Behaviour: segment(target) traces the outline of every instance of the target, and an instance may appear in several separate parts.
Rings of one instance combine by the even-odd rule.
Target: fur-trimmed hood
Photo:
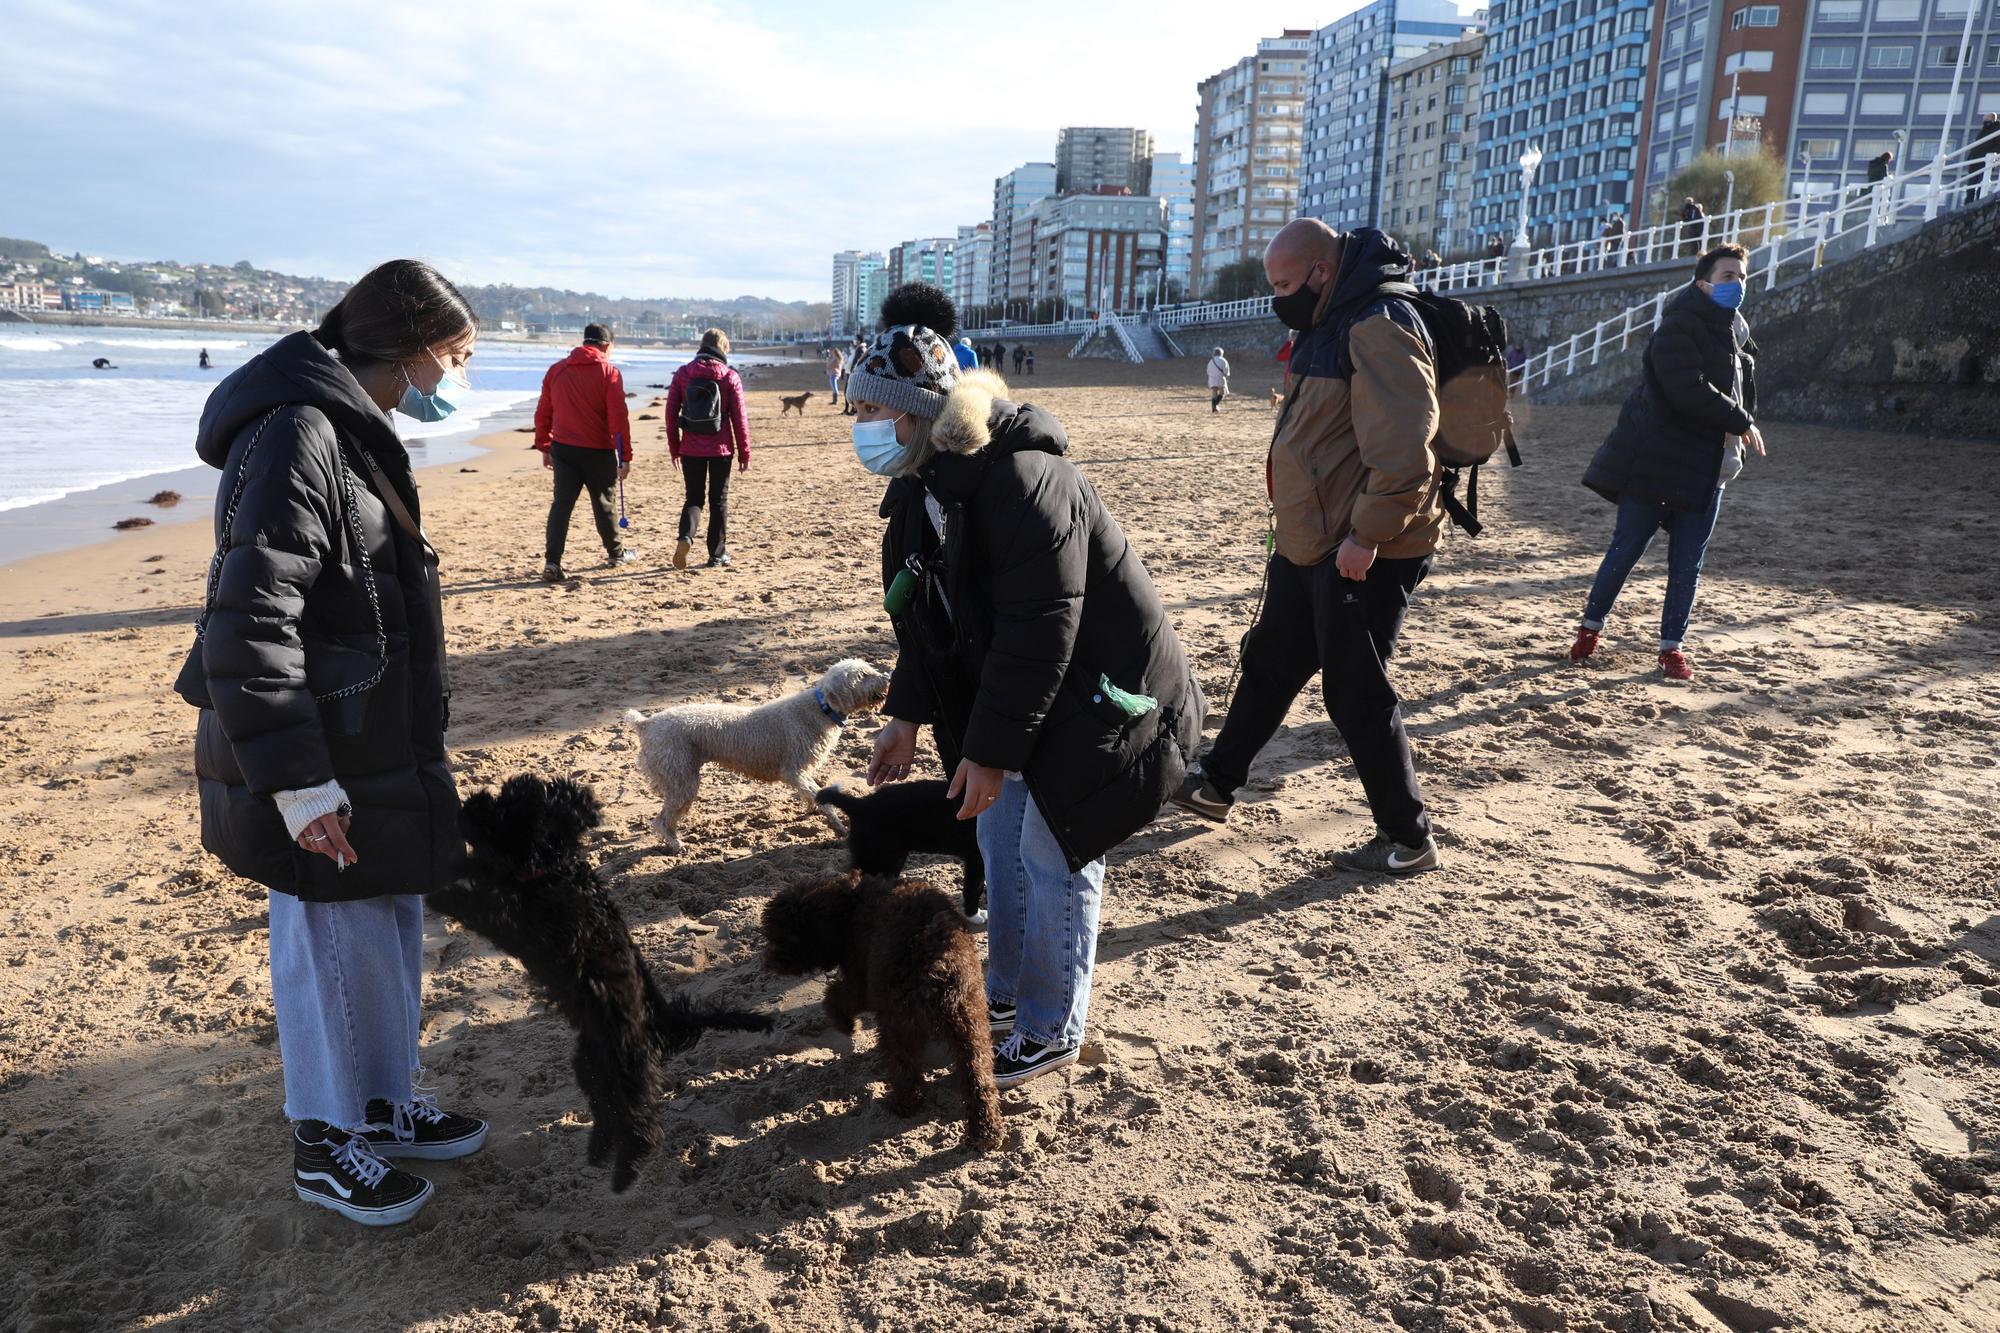
[[[940,453],[973,454],[986,447],[993,435],[995,402],[1005,402],[1007,386],[1001,376],[989,370],[977,369],[965,373],[947,396],[944,408],[932,425],[931,442]]]

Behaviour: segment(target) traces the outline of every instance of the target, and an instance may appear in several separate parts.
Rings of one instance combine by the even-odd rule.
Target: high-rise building
[[[1471,30],[1459,40],[1432,48],[1389,67],[1389,128],[1379,225],[1394,234],[1414,256],[1429,248],[1448,258],[1470,257],[1476,245],[1470,219],[1481,69],[1484,36]]]
[[[1151,175],[1154,193],[1165,199],[1167,210],[1167,243],[1163,282],[1155,299],[1163,301],[1186,300],[1191,288],[1191,262],[1193,235],[1195,169],[1193,164],[1184,160],[1180,152],[1156,152],[1152,158]]]
[[[1651,74],[1641,126],[1643,135],[1634,208],[1647,224],[1669,220],[1680,200],[1667,198],[1667,183],[1708,147],[1745,149],[1764,142],[1775,157],[1785,152],[1811,0],[1790,0],[1730,7],[1726,0],[1673,0],[1653,11]]]
[[[1064,127],[1059,132],[1056,154],[1056,193],[1094,193],[1103,188],[1122,188],[1137,196],[1151,193],[1152,135],[1145,130],[1134,128]]]
[[[892,264],[894,285],[910,282],[924,282],[937,287],[949,294],[955,290],[955,264],[957,237],[920,238],[906,241],[891,251],[898,258]]]
[[[1034,204],[1017,232],[1016,246],[1028,252],[1028,300],[1058,300],[1080,310],[1131,310],[1152,297],[1165,261],[1167,234],[1167,204],[1161,196],[1133,196],[1118,187],[1104,187],[1097,193],[1047,197]]]
[[[1815,0],[1807,27],[1794,121],[1788,136],[1766,116],[1767,135],[1787,153],[1795,193],[1807,184],[1802,152],[1811,153],[1810,184],[1815,193],[1864,178],[1867,163],[1885,151],[1894,152],[1898,172],[1921,166],[1942,152],[1956,152],[1978,136],[1982,115],[2000,112],[2000,18],[1990,3],[1974,12],[1969,57],[1962,49],[1968,0]],[[1951,103],[1952,75],[1963,60],[1957,105]]]
[[[1342,230],[1380,224],[1391,102],[1388,81],[1390,65],[1437,45],[1459,40],[1469,23],[1453,0],[1377,0],[1313,33],[1306,111],[1305,146],[1301,168],[1300,211]]]
[[[865,261],[860,269],[857,283],[860,296],[860,307],[856,324],[858,330],[871,335],[880,329],[880,306],[895,285],[885,262],[870,267]]]
[[[829,321],[832,332],[837,334],[849,332],[856,327],[859,293],[856,278],[863,252],[850,249],[834,253],[833,262]]]
[[[1051,162],[1025,164],[996,179],[991,224],[993,241],[990,262],[989,304],[1000,305],[1010,301],[1027,301],[1027,254],[1014,244],[1015,229],[1036,201],[1056,193],[1056,166]]]
[[[1488,7],[1472,219],[1480,238],[1499,234],[1510,243],[1522,219],[1523,156],[1532,146],[1542,152],[1528,199],[1528,231],[1535,246],[1595,236],[1607,211],[1631,211],[1648,63],[1652,0],[1497,0]]]
[[[969,319],[973,311],[987,305],[991,281],[992,230],[990,222],[982,222],[975,225],[961,225],[958,229],[957,249],[954,261],[954,287],[951,293],[962,323]]]
[[[1257,51],[1198,84],[1198,114],[1194,138],[1195,176],[1191,247],[1190,295],[1206,295],[1217,271],[1233,262],[1261,255],[1265,245],[1296,211],[1305,91],[1312,46],[1311,29],[1286,29],[1281,36],[1260,40]]]

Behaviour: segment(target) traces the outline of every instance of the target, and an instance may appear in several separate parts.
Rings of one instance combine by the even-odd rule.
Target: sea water
[[[98,540],[109,535],[108,504],[154,518],[206,516],[216,474],[193,455],[196,430],[205,399],[226,375],[278,339],[274,333],[205,332],[106,326],[42,326],[0,323],[0,561]],[[472,436],[527,421],[548,367],[569,353],[561,344],[504,343],[489,337],[480,342],[470,366],[471,393],[450,419],[424,424],[390,414],[418,467],[470,457]],[[613,360],[623,370],[635,411],[647,399],[647,383],[662,383],[689,354],[685,349],[614,349]],[[187,502],[170,515],[143,505],[153,483],[179,490]],[[211,369],[198,366],[201,350],[209,352]]]

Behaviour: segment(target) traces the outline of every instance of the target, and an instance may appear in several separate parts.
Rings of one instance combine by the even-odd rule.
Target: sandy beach
[[[759,372],[750,391],[754,465],[732,492],[732,570],[676,572],[668,565],[680,488],[652,419],[628,488],[637,565],[595,571],[587,515],[572,530],[570,584],[537,583],[548,483],[522,433],[488,436],[483,456],[421,473],[427,525],[442,554],[455,687],[451,741],[467,791],[526,769],[593,782],[609,809],[597,859],[663,980],[778,1015],[776,1034],[712,1036],[674,1062],[666,1147],[623,1196],[588,1165],[566,1030],[504,956],[433,919],[428,945],[426,1053],[446,1101],[492,1119],[483,1153],[430,1168],[439,1196],[410,1226],[371,1234],[292,1197],[261,890],[229,876],[200,850],[190,765],[194,713],[167,688],[192,638],[210,528],[179,522],[11,567],[0,587],[0,861],[10,886],[0,940],[0,1330],[1086,1329],[1993,1330],[2000,1320],[2000,652],[1990,444],[1778,426],[1725,500],[1689,645],[1698,680],[1663,682],[1651,652],[1664,580],[1664,544],[1639,567],[1593,666],[1561,660],[1612,516],[1575,482],[1611,410],[1528,410],[1524,469],[1485,477],[1482,538],[1452,536],[1415,604],[1396,669],[1446,869],[1407,883],[1333,873],[1328,855],[1368,835],[1358,786],[1313,690],[1300,700],[1224,830],[1172,813],[1111,857],[1089,1038],[1080,1066],[1005,1095],[1007,1147],[966,1158],[948,1085],[913,1119],[886,1110],[866,1025],[852,1044],[820,1026],[821,982],[762,975],[757,912],[776,887],[841,863],[841,848],[778,791],[710,771],[679,857],[659,848],[624,708],[777,697],[847,654],[886,664],[894,647],[877,586],[880,483],[853,463],[845,418],[823,404],[781,421],[776,393],[825,385],[811,364]],[[1198,359],[1139,367],[1064,360],[1052,344],[1016,395],[1048,406],[1151,570],[1218,706],[1258,587],[1273,368],[1241,358],[1232,401],[1211,417]],[[874,724],[849,729],[828,777],[860,772]]]

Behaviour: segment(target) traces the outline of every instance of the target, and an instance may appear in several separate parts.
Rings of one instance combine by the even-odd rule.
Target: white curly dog
[[[848,715],[878,708],[887,696],[890,678],[860,659],[844,659],[829,669],[818,685],[764,705],[690,704],[670,708],[651,716],[629,709],[624,718],[640,727],[639,769],[664,804],[653,825],[670,852],[682,850],[677,826],[696,797],[702,765],[713,762],[753,780],[786,783],[798,793],[810,813],[824,816],[839,836],[847,830],[837,816],[817,805],[818,782],[811,776],[832,753]]]

